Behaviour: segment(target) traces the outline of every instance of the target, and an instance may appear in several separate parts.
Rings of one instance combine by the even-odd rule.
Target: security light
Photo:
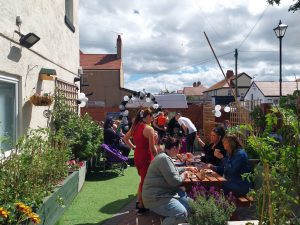
[[[25,46],[23,47],[29,48],[31,47],[40,40],[40,36],[39,38],[36,34],[32,33],[29,33],[25,35],[21,35],[21,37],[19,41],[20,41],[20,45]]]

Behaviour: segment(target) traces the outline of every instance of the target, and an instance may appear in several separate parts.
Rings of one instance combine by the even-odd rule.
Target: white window
[[[65,22],[66,24],[69,28],[71,30],[74,32],[75,32],[74,22],[73,7],[73,0],[65,0]]]
[[[10,78],[5,77],[0,75],[0,149],[2,152],[8,150],[13,148],[11,147],[15,144],[17,137],[17,130],[18,100],[18,80]]]

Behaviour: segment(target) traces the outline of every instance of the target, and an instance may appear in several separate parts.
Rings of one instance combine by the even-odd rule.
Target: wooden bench
[[[236,202],[236,206],[239,207],[248,207],[252,205],[254,201],[253,197],[249,196],[244,196],[246,197],[241,197],[237,198]]]

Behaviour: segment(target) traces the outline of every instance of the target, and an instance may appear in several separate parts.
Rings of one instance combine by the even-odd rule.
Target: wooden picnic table
[[[221,187],[222,185],[226,180],[225,178],[217,173],[210,170],[203,169],[205,174],[203,175],[202,176],[200,171],[199,171],[195,173],[190,172],[189,175],[189,177],[184,180],[183,184],[188,187],[199,183],[203,186],[208,187],[213,186],[217,187]]]
[[[213,186],[219,188],[223,185],[226,180],[224,177],[213,171],[209,169],[199,169],[201,170],[195,173],[189,172],[189,177],[184,180],[183,185],[186,187],[187,191],[191,190],[192,186],[199,184],[206,187],[210,187]],[[197,162],[195,162],[192,161],[193,157],[184,155],[185,154],[178,154],[177,157],[177,161],[183,163],[187,161],[191,160],[190,163],[192,164],[196,163],[195,167],[196,165],[197,167]],[[198,162],[199,164],[201,161]]]

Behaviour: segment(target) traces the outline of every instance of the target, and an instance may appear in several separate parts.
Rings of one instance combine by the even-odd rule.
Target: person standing
[[[154,119],[153,124],[154,129],[158,132],[159,139],[158,142],[159,143],[161,144],[163,139],[164,138],[166,134],[167,126],[169,120],[168,115],[168,111],[166,110],[163,111],[158,113],[158,116]]]
[[[144,206],[142,199],[142,189],[145,177],[149,166],[154,157],[157,153],[157,149],[155,143],[155,134],[154,130],[150,125],[153,120],[153,115],[150,109],[140,109],[137,114],[131,127],[124,137],[125,143],[132,148],[135,149],[134,154],[134,160],[138,173],[140,177],[140,181],[137,193],[137,204],[138,214],[141,214],[147,211]],[[132,136],[134,144],[130,141]]]
[[[196,136],[197,130],[195,126],[190,119],[186,117],[182,117],[180,113],[176,113],[175,118],[176,120],[182,128],[183,129],[186,136],[187,152],[189,152],[193,153],[194,151],[194,143]]]

